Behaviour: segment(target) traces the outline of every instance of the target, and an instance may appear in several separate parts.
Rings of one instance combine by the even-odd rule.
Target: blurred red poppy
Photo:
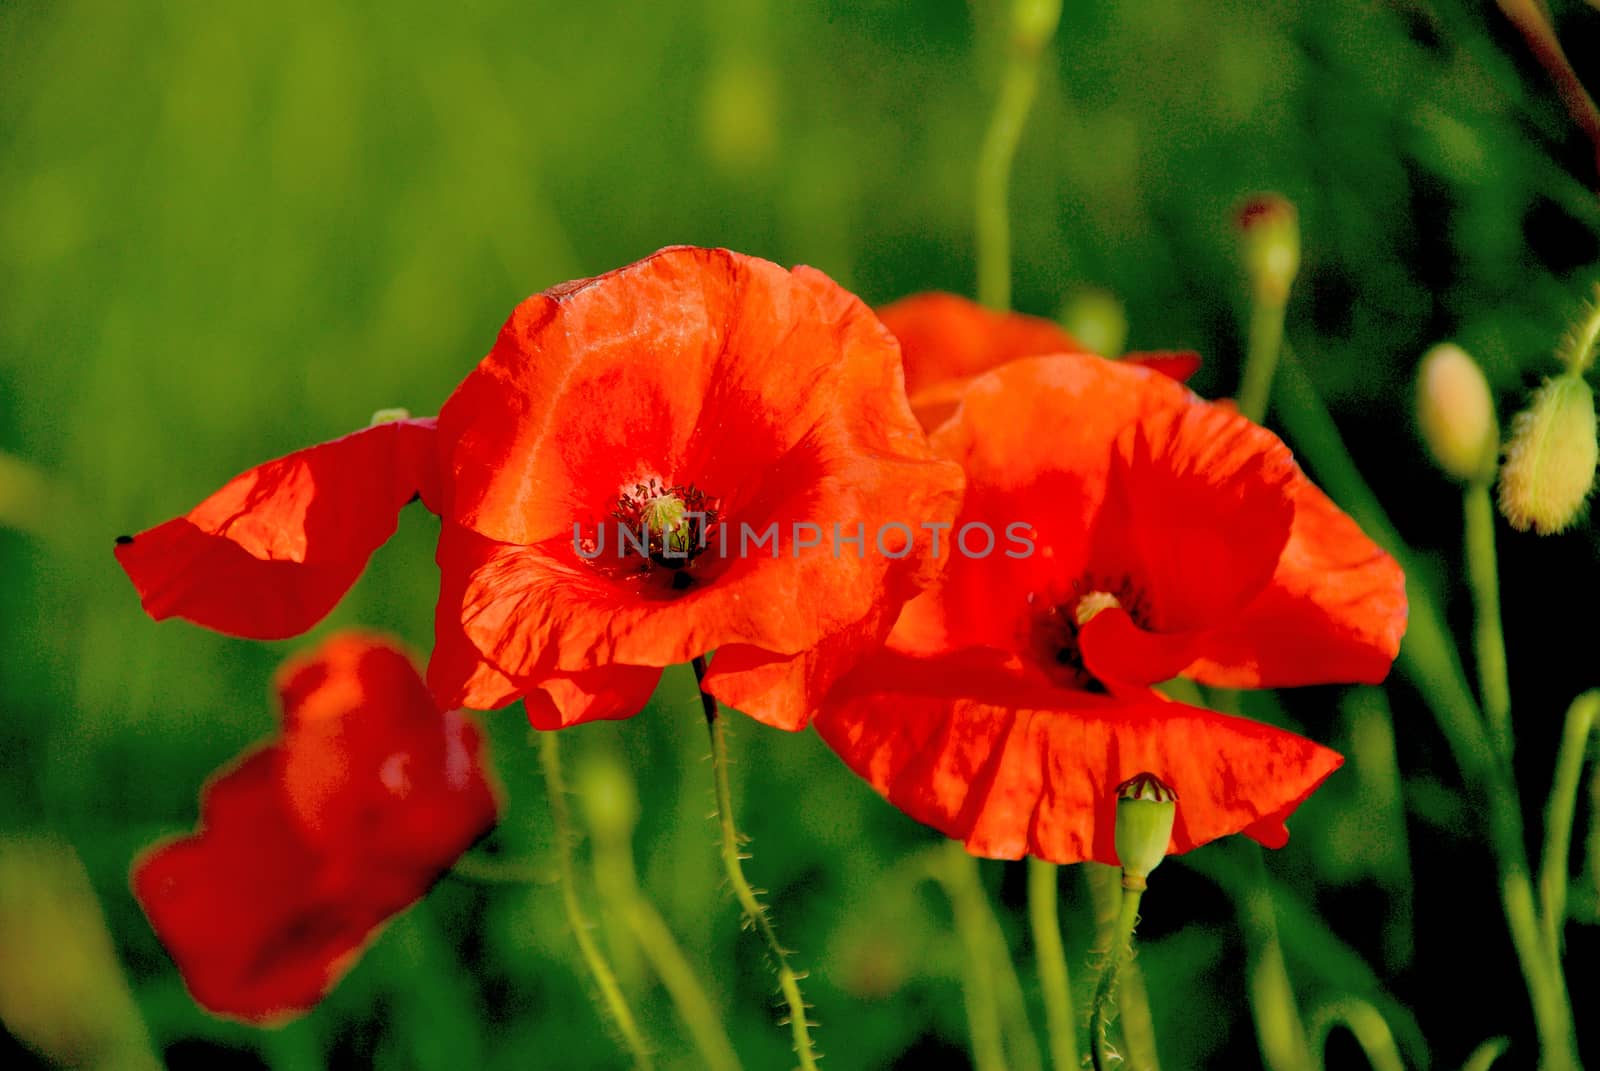
[[[1015,543],[984,556],[956,552],[937,587],[908,603],[889,640],[890,651],[871,660],[842,682],[816,723],[830,746],[892,801],[984,854],[1113,862],[1114,786],[1140,772],[1152,772],[1180,792],[1174,852],[1238,830],[1272,845],[1283,842],[1282,818],[1339,764],[1338,756],[1306,740],[1265,726],[1166,701],[1147,686],[1181,674],[1206,683],[1246,687],[1382,680],[1398,650],[1407,612],[1401,569],[1305,478],[1277,437],[1155,371],[1082,355],[1022,359],[973,380],[953,417],[933,435],[935,449],[966,468],[969,489],[956,530],[981,522],[995,531],[1020,522]]]
[[[132,869],[132,889],[197,1002],[213,1013],[257,1023],[280,1021],[311,1009],[348,970],[385,921],[417,900],[496,821],[497,801],[478,726],[460,711],[440,715],[407,656],[382,639],[346,632],[283,667],[277,681],[284,721],[278,738],[247,753],[208,783],[202,794],[198,831],[151,849]]]
[[[960,501],[960,468],[935,458],[906,401],[897,345],[870,310],[823,275],[720,250],[672,248],[601,277],[557,288],[519,305],[490,353],[447,402],[439,417],[440,446],[452,489],[439,555],[443,584],[429,681],[442,704],[493,708],[525,694],[534,724],[546,728],[637,713],[663,667],[718,650],[705,687],[723,701],[775,726],[802,729],[824,690],[863,653],[880,645],[902,603],[929,581],[935,569],[926,522],[949,523]],[[633,548],[622,542],[619,524],[642,537]]]
[[[877,314],[901,344],[909,399],[921,423],[931,431],[951,415],[961,394],[974,377],[1020,357],[1087,351],[1076,339],[1052,321],[1019,313],[995,311],[952,293],[927,292],[906,297],[879,309]],[[1125,362],[1151,367],[1175,379],[1185,381],[1201,366],[1197,353],[1173,351],[1128,354]]]

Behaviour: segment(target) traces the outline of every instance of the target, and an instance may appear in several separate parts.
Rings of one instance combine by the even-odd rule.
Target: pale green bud
[[[1178,797],[1176,791],[1150,772],[1139,774],[1118,786],[1114,842],[1123,873],[1123,885],[1130,889],[1143,889],[1148,876],[1166,856],[1172,833]]]
[[[1063,304],[1057,318],[1062,327],[1090,352],[1108,357],[1116,357],[1123,352],[1128,333],[1128,322],[1122,303],[1110,292],[1096,288],[1085,288],[1072,293]]]
[[[1266,193],[1249,198],[1235,218],[1241,234],[1241,254],[1252,288],[1255,301],[1260,304],[1281,306],[1287,302],[1291,286],[1300,268],[1301,248],[1297,212],[1294,205],[1280,194]]]
[[[1419,364],[1416,386],[1416,415],[1422,438],[1434,460],[1448,474],[1462,481],[1488,481],[1493,477],[1499,446],[1499,433],[1494,404],[1486,378],[1471,357],[1457,345],[1446,343],[1431,348]]]
[[[1597,427],[1593,391],[1583,379],[1571,375],[1547,380],[1533,396],[1528,407],[1515,418],[1500,474],[1499,501],[1501,512],[1515,528],[1549,535],[1564,530],[1582,517],[1595,480],[1597,457]]]

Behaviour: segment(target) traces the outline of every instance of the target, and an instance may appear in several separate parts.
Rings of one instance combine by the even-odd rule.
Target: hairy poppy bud
[[[1268,193],[1251,197],[1239,210],[1236,219],[1241,235],[1243,262],[1251,284],[1255,301],[1259,304],[1282,305],[1287,302],[1290,289],[1299,269],[1301,253],[1297,212],[1293,204],[1281,195]]]
[[[1426,352],[1419,366],[1416,385],[1416,415],[1422,438],[1434,460],[1448,474],[1462,481],[1487,481],[1493,477],[1499,445],[1498,425],[1492,395],[1482,371],[1469,355],[1457,345],[1445,342]]]
[[[1177,799],[1177,792],[1150,772],[1139,774],[1118,786],[1114,845],[1122,867],[1124,888],[1143,890],[1147,877],[1166,856],[1173,829]]]
[[[1592,389],[1582,378],[1570,375],[1547,380],[1535,393],[1528,407],[1515,418],[1500,474],[1499,503],[1503,514],[1515,528],[1549,535],[1564,530],[1580,518],[1594,483],[1597,461],[1596,414]]]

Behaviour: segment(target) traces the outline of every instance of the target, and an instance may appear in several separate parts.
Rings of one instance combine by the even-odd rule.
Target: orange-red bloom
[[[1397,652],[1406,616],[1400,568],[1307,480],[1277,437],[1223,407],[1201,401],[1174,380],[1147,369],[1080,354],[1022,359],[973,380],[953,417],[932,436],[936,451],[964,465],[969,488],[957,529],[980,520],[996,530],[1025,521],[1031,554],[954,555],[939,585],[907,605],[883,653],[843,681],[816,722],[824,737],[854,769],[908,813],[964,840],[978,854],[1113,862],[1114,786],[1140,772],[1151,772],[1180,792],[1173,852],[1240,830],[1270,845],[1283,842],[1283,818],[1339,764],[1338,755],[1289,733],[1164,700],[1147,686],[1177,675],[1233,687],[1381,680]]]
[[[497,806],[478,727],[462,712],[439,714],[407,656],[383,640],[345,633],[282,668],[277,682],[284,722],[279,738],[247,753],[205,787],[198,831],[155,848],[135,864],[132,879],[134,893],[198,1003],[215,1013],[254,1022],[273,1022],[307,1011],[338,981],[385,921],[421,897],[460,854],[494,825]]]
[[[956,294],[928,292],[905,297],[879,309],[877,314],[902,345],[907,389],[913,410],[926,428],[932,430],[952,414],[959,398],[973,378],[1017,358],[1058,353],[1083,352],[1084,347],[1053,321],[1018,313],[994,311]],[[1199,356],[1191,352],[1131,353],[1122,360],[1151,367],[1175,379],[1185,381],[1201,366]]]
[[[439,556],[443,580],[430,682],[441,702],[491,708],[527,694],[531,718],[542,728],[631,715],[643,704],[663,667],[718,650],[705,686],[720,699],[776,726],[802,728],[823,691],[864,652],[880,644],[899,608],[933,573],[926,522],[949,522],[959,502],[960,469],[934,457],[906,402],[898,347],[869,309],[820,273],[717,250],[673,248],[606,275],[552,290],[519,305],[490,353],[443,407],[438,428],[451,490]],[[619,553],[617,522],[650,534],[644,552]]]

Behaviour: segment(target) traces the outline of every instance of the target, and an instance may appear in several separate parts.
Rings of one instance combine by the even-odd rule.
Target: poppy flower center
[[[669,571],[674,589],[680,590],[689,586],[691,579],[687,569],[709,546],[709,533],[718,525],[720,501],[692,485],[665,485],[657,478],[651,478],[620,494],[611,515],[619,526],[619,552],[626,557],[638,558],[640,571],[649,571],[653,566]]]
[[[1050,674],[1068,687],[1093,691],[1103,690],[1103,686],[1088,670],[1084,663],[1078,637],[1083,627],[1098,614],[1109,609],[1123,609],[1142,628],[1145,618],[1143,597],[1126,577],[1114,582],[1092,576],[1085,576],[1072,584],[1065,598],[1050,605],[1035,617],[1033,624],[1033,647]]]

